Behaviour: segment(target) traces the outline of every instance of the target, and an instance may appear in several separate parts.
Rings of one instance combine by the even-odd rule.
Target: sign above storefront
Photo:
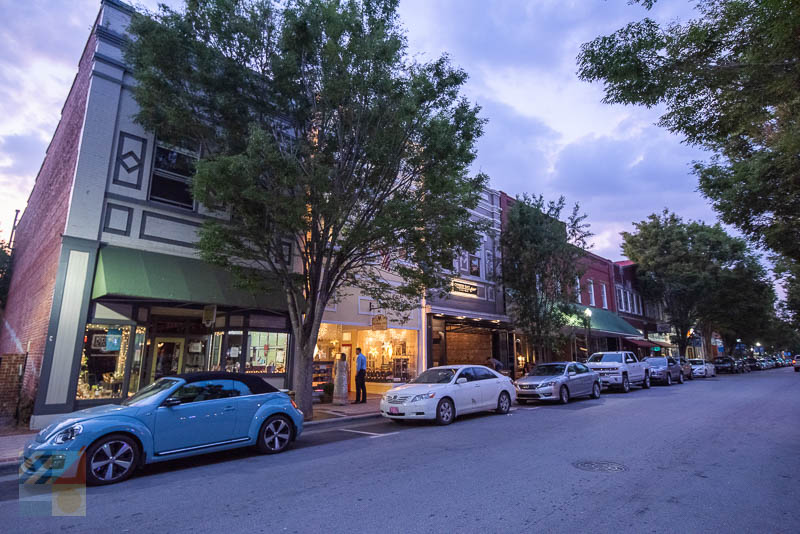
[[[656,329],[658,333],[670,333],[671,331],[671,325],[667,323],[658,323]]]
[[[465,294],[476,296],[478,295],[478,286],[474,284],[454,280],[452,283],[452,291],[456,293],[460,293]]]
[[[386,330],[388,326],[388,321],[386,315],[377,315],[372,317],[372,330]]]
[[[206,305],[203,309],[203,315],[202,320],[203,324],[209,327],[215,323],[216,317],[216,313],[217,309],[216,305]]]

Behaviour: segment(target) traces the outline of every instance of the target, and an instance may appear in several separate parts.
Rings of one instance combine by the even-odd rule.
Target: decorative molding
[[[94,59],[101,62],[121,69],[125,72],[131,73],[132,72],[128,66],[123,62],[119,60],[101,53],[95,51],[94,55]]]
[[[95,30],[98,38],[100,40],[116,46],[122,48],[126,45],[127,38],[123,35],[118,33],[103,26],[98,25]]]
[[[104,197],[109,200],[113,200],[147,207],[161,211],[165,211],[179,215],[185,215],[190,216],[196,219],[208,219],[221,220],[220,218],[214,217],[185,209],[172,206],[155,201],[145,200],[111,192],[107,192]]]
[[[142,213],[139,237],[140,239],[164,243],[191,248],[197,248],[196,243],[147,234],[146,230],[148,219],[157,219],[182,224],[189,226],[200,227],[202,224],[185,219],[170,216],[148,211],[143,211]]]
[[[128,237],[130,235],[133,216],[133,208],[126,206],[110,203],[106,203],[105,213],[103,227],[103,232],[111,233]],[[111,218],[114,211],[120,211],[125,213],[126,219],[125,230],[111,226]]]
[[[120,131],[117,146],[117,151],[113,178],[112,183],[118,185],[138,190],[141,189],[143,179],[147,146],[147,139],[129,133]]]

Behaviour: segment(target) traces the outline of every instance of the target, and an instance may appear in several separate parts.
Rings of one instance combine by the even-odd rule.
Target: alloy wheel
[[[510,397],[507,392],[501,392],[498,402],[498,407],[497,412],[503,414],[508,413],[511,404]]]
[[[116,481],[126,476],[134,468],[135,453],[134,449],[126,441],[120,440],[109,440],[96,449],[91,458],[89,463],[89,467],[93,476],[103,483],[108,483]]]
[[[267,449],[271,452],[279,452],[287,446],[291,438],[291,429],[286,421],[282,418],[278,417],[269,422],[265,425],[262,438]]]
[[[448,424],[452,422],[453,416],[453,407],[451,402],[447,399],[443,399],[438,406],[438,419],[439,423],[444,425]]]

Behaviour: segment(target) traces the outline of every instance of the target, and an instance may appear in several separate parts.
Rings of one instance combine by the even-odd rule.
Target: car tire
[[[599,399],[601,395],[601,387],[599,383],[600,382],[595,382],[593,386],[592,391],[591,398],[595,399]]]
[[[455,410],[453,402],[448,398],[442,398],[437,405],[436,418],[437,425],[448,425],[452,423],[455,417]]]
[[[621,388],[620,388],[623,393],[628,393],[630,390],[630,382],[627,374],[624,374],[622,378],[622,383]]]
[[[561,386],[559,394],[559,402],[562,404],[568,404],[570,399],[569,391],[567,387],[565,386]]]
[[[138,443],[132,438],[125,434],[110,434],[95,441],[86,451],[86,483],[90,486],[99,486],[122,482],[131,476],[139,464],[140,452]]]
[[[643,381],[642,382],[642,388],[645,389],[649,389],[651,386],[651,381],[649,373],[645,373],[645,377]]]
[[[684,374],[682,372],[679,374],[678,383],[680,384],[684,384],[685,380]]]
[[[260,452],[266,454],[276,454],[284,451],[292,441],[293,429],[291,421],[284,415],[277,414],[269,417],[263,424],[259,432],[257,442],[257,447]]]
[[[672,380],[670,371],[669,373],[668,371],[666,375],[665,384],[667,386],[671,386],[672,384]]]
[[[511,405],[511,400],[510,396],[507,391],[502,391],[498,398],[497,404],[496,413],[501,414],[506,414],[509,412]]]

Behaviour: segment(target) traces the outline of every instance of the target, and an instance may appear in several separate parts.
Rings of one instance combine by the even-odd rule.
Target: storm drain
[[[582,470],[592,472],[601,472],[614,473],[627,471],[627,467],[622,464],[608,461],[579,461],[572,464],[575,467]]]

